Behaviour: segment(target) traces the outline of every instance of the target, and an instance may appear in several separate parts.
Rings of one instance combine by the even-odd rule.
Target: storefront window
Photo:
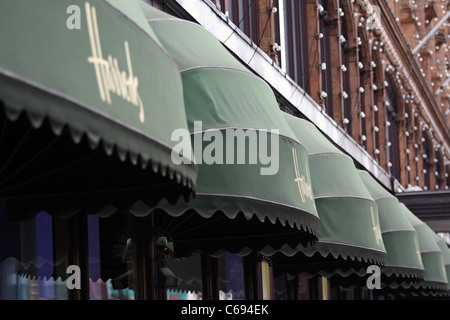
[[[245,293],[244,272],[243,259],[236,255],[230,253],[226,253],[218,259],[219,269],[219,300],[245,300]]]
[[[89,258],[89,273],[90,295],[90,300],[131,300],[135,299],[134,286],[134,279],[133,258],[131,234],[127,213],[117,214],[107,218],[99,218],[95,216],[88,217]]]
[[[177,278],[177,287],[167,288],[167,300],[202,300],[202,284],[201,261],[200,255],[194,255],[187,258],[179,259],[167,259],[166,263],[166,267],[170,269]]]
[[[23,221],[12,221],[8,215],[5,202],[0,202],[0,299],[5,300],[64,300],[68,299],[68,292],[65,277],[57,277],[54,271],[56,267],[65,263],[64,259],[59,260],[55,258],[55,248],[53,238],[54,234],[53,229],[52,217],[45,212],[41,212],[29,220]]]

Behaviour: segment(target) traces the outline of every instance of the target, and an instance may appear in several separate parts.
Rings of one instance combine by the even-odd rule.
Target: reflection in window
[[[10,220],[7,213],[5,201],[0,202],[0,299],[5,300],[66,300],[68,296],[67,288],[65,278],[59,277],[55,277],[54,271],[57,266],[65,263],[65,261],[54,259],[55,249],[53,239],[54,234],[53,229],[52,219],[47,213],[43,212],[28,220],[19,222]]]
[[[131,234],[127,213],[117,214],[107,218],[99,218],[95,216],[88,217],[89,258],[90,292],[90,300],[131,300],[135,299],[134,290],[133,260]]]
[[[221,7],[223,12],[226,13],[233,23],[247,35],[252,40],[257,43],[259,42],[259,0],[221,0]]]
[[[201,259],[200,255],[194,255],[187,258],[181,259],[167,259],[166,263],[166,267],[170,269],[175,275],[177,279],[177,286],[172,288],[167,288],[167,300],[202,300],[202,284],[201,263]]]
[[[274,279],[275,293],[275,300],[311,300],[318,299],[315,295],[318,289],[317,286],[317,282],[315,278],[308,279],[302,276],[297,275],[297,276],[285,273],[279,275]]]
[[[245,293],[244,274],[243,259],[235,254],[227,253],[218,259],[219,269],[219,300],[245,300]]]

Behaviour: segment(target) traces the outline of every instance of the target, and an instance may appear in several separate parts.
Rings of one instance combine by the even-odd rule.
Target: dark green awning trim
[[[417,278],[423,278],[424,271],[416,232],[404,212],[404,207],[400,205],[399,201],[384,188],[366,171],[358,171],[365,185],[374,199],[377,203],[381,230],[382,235],[387,254],[386,258],[386,262],[382,269],[382,273],[390,278],[383,278],[383,282],[398,281],[396,278],[410,277]]]
[[[181,73],[188,125],[192,138],[195,153],[195,142],[203,140],[206,133],[216,132],[223,140],[223,145],[232,141],[226,136],[237,129],[253,135],[257,143],[246,143],[246,147],[255,146],[257,155],[262,150],[258,144],[261,139],[277,139],[279,143],[279,170],[273,175],[261,175],[261,169],[265,167],[259,158],[256,164],[248,164],[248,149],[246,153],[246,164],[208,164],[198,162],[199,174],[196,187],[197,194],[195,199],[189,203],[172,206],[163,201],[158,206],[172,216],[182,218],[197,213],[203,219],[198,223],[214,225],[214,221],[222,216],[231,219],[239,219],[240,223],[252,220],[252,224],[241,234],[234,234],[234,242],[239,241],[240,249],[228,240],[217,244],[217,248],[209,248],[207,252],[215,254],[220,251],[234,246],[235,253],[245,254],[252,250],[265,248],[271,252],[277,251],[285,244],[294,247],[308,239],[315,240],[319,222],[314,200],[310,186],[306,196],[295,179],[302,179],[305,187],[310,184],[309,164],[305,149],[298,141],[280,113],[276,99],[271,89],[263,80],[252,73],[228,52],[220,42],[204,28],[194,23],[172,17],[142,3],[143,10],[151,27],[167,51],[175,60]],[[186,236],[186,228],[179,228],[172,233],[175,249],[180,248],[180,243],[188,243],[193,235]],[[214,237],[228,239],[231,230],[217,230],[208,243],[205,236],[203,248],[214,241]],[[289,242],[284,239],[281,226],[288,233],[298,232],[297,242],[291,235]],[[195,228],[198,238],[208,233],[208,230]],[[259,229],[268,224],[275,226],[271,229],[265,229],[265,238]],[[205,151],[210,142],[204,142],[201,147],[201,151]],[[223,148],[224,159],[230,150]],[[240,152],[234,143],[234,155]],[[201,129],[197,128],[201,120]],[[183,229],[183,237],[179,232]]]
[[[312,185],[317,209],[321,222],[318,235],[319,242],[306,248],[298,247],[293,250],[284,249],[283,253],[291,257],[274,257],[274,265],[281,269],[285,268],[291,272],[296,268],[298,273],[308,276],[317,273],[328,277],[337,274],[344,276],[356,273],[365,273],[365,266],[372,264],[384,264],[386,253],[380,231],[377,205],[364,185],[351,158],[344,154],[338,149],[310,122],[285,114],[284,116],[299,141],[306,149],[309,159]],[[313,259],[315,264],[314,268],[310,267]],[[330,261],[332,256],[336,262]],[[296,254],[299,250],[302,254]],[[322,257],[324,263],[320,263]]]
[[[139,165],[190,189],[194,188],[198,168],[193,164],[175,165],[171,159],[171,152],[176,143],[170,140],[173,130],[187,127],[184,105],[181,78],[176,65],[161,46],[153,31],[146,21],[138,1],[94,0],[78,3],[81,22],[80,29],[70,30],[67,26],[70,15],[65,12],[75,2],[67,0],[55,1],[41,0],[37,6],[35,1],[2,1],[0,5],[0,69],[0,98],[8,118],[14,122],[25,111],[33,128],[40,128],[44,121],[48,121],[54,133],[59,136],[65,127],[69,128],[73,140],[77,143],[86,135],[93,149],[102,146],[108,155],[116,153],[122,161],[129,159],[132,164]]]

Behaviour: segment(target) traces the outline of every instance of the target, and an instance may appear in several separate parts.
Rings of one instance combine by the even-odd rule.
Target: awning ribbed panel
[[[316,205],[321,221],[318,235],[319,239],[317,244],[304,248],[298,247],[297,252],[293,249],[287,254],[294,256],[288,257],[277,256],[275,263],[279,270],[285,270],[310,275],[317,273],[327,276],[338,274],[342,276],[347,276],[354,273],[365,273],[365,265],[374,264],[384,264],[386,253],[380,231],[377,205],[364,185],[351,158],[346,155],[332,144],[311,122],[286,114],[285,118],[299,141],[305,148],[308,154],[310,165],[311,178]]]
[[[263,80],[252,73],[230,54],[220,42],[204,28],[194,23],[172,17],[142,3],[143,10],[151,27],[169,54],[176,62],[182,77],[184,97],[189,130],[192,137],[194,153],[199,169],[195,200],[174,207],[162,202],[159,207],[174,217],[190,217],[202,226],[208,220],[210,227],[209,231],[197,226],[195,234],[187,231],[193,222],[180,229],[184,232],[172,232],[175,247],[194,247],[194,242],[204,250],[214,254],[224,249],[243,254],[263,248],[273,253],[286,244],[292,248],[316,239],[315,234],[319,225],[319,221],[310,184],[309,162],[306,153],[281,114],[272,90]],[[208,163],[203,159],[219,140],[221,157]],[[268,174],[262,174],[262,170],[270,168],[272,163],[265,163],[261,155],[271,156],[271,151],[277,158],[276,170]],[[232,134],[246,134],[245,142],[240,145]],[[239,152],[245,152],[245,161],[239,162],[236,157]],[[245,225],[246,220],[248,228],[240,230],[237,224]],[[295,181],[297,177],[303,181],[302,187]],[[248,159],[256,155],[253,164]],[[264,153],[266,141],[268,153]],[[196,221],[195,214],[202,218]],[[224,223],[231,227],[225,230]],[[215,223],[215,219],[220,219],[220,223]]]
[[[107,155],[115,154],[123,161],[146,169],[140,175],[148,175],[146,187],[154,183],[179,185],[181,190],[167,189],[171,202],[175,201],[181,193],[190,194],[194,188],[197,174],[196,166],[192,163],[177,165],[171,160],[171,152],[176,143],[170,139],[174,129],[187,128],[181,77],[175,63],[167,54],[146,21],[138,1],[94,0],[77,3],[68,0],[54,1],[50,0],[34,1],[13,1],[7,0],[0,3],[0,102],[3,117],[13,123],[3,128],[16,127],[16,131],[23,135],[22,141],[29,136],[37,136],[49,128],[57,137],[67,135],[78,144],[86,142],[93,149],[102,148]],[[40,172],[34,167],[30,180],[34,183],[27,188],[23,183],[28,180],[20,170],[28,167],[36,155],[23,159],[2,157],[0,165],[3,183],[0,187],[0,195],[8,199],[8,206],[12,205],[24,215],[42,210],[58,215],[71,214],[80,210],[95,213],[104,210],[112,212],[106,206],[126,208],[138,199],[152,205],[161,198],[157,192],[152,196],[136,199],[133,195],[127,199],[127,205],[116,203],[129,185],[125,180],[123,184],[105,183],[108,187],[117,190],[109,198],[113,203],[104,203],[101,195],[92,201],[97,203],[94,208],[80,200],[92,191],[87,178],[84,189],[70,188],[69,173],[65,185],[56,191],[43,189],[44,185],[58,185],[56,177],[49,177],[47,172],[42,172],[46,179],[40,179]],[[10,157],[23,155],[5,141],[5,152]],[[17,188],[8,174],[22,173],[20,180],[21,187]],[[29,134],[21,126],[26,117],[34,130]],[[58,149],[52,158],[63,157],[67,150]],[[51,148],[50,144],[57,144],[59,138],[55,138],[44,148]],[[95,185],[95,193],[107,187]],[[117,165],[117,171],[123,170],[122,165]],[[104,179],[99,176],[92,183]],[[78,177],[82,179],[83,173],[77,173]],[[88,161],[83,168],[90,168]],[[52,162],[53,158],[41,162]],[[29,203],[36,203],[35,208]]]

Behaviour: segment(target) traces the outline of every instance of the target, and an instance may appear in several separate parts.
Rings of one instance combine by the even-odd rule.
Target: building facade
[[[89,0],[81,8],[68,1],[43,0],[41,7],[19,6],[12,0],[0,4],[0,44],[11,44],[0,55],[0,145],[4,151],[0,155],[0,299],[101,300],[295,300],[447,298],[449,290],[450,250],[436,232],[450,233],[450,127],[450,75],[448,69],[448,1],[322,0]],[[374,288],[366,283],[368,267],[381,271],[382,287]],[[434,218],[434,224],[426,225],[419,217]],[[27,21],[37,27],[29,31],[20,21]],[[270,167],[276,161],[276,173],[264,175]],[[260,152],[239,154],[241,148]],[[224,148],[224,141],[240,143]],[[276,160],[267,150],[277,150]]]
[[[375,161],[380,170],[396,180],[395,188],[387,184],[394,192],[416,186],[424,190],[441,190],[449,188],[449,138],[448,73],[447,22],[441,22],[448,10],[446,1],[422,1],[418,4],[413,1],[279,1],[221,1],[215,4],[226,16],[216,13],[217,19],[225,19],[226,23],[235,25],[243,32],[238,34],[245,40],[250,40],[250,47],[257,45],[273,62],[273,68],[284,76],[290,84],[309,95],[318,109],[332,125],[336,125],[345,132],[345,137],[352,140],[360,147],[351,154],[364,153]],[[294,98],[295,92],[290,95],[280,91],[280,104],[287,108],[300,109]],[[439,23],[439,27],[423,45],[419,42]],[[411,51],[419,45],[416,54]],[[273,12],[267,8],[277,8]]]

